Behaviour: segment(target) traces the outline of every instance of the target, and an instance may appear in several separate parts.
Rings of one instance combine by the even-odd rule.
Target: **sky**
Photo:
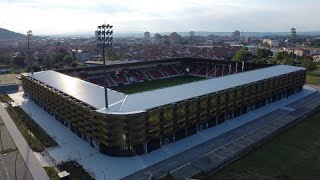
[[[320,31],[319,10],[320,4],[320,0],[209,0],[106,0],[0,0],[0,27],[25,34],[28,29],[32,29],[35,35],[43,35],[73,33],[82,33],[95,31],[97,26],[105,22],[114,25],[114,32],[139,32],[148,31],[153,33],[158,32],[206,31],[217,32],[230,32],[236,30],[247,32],[289,32],[291,27],[295,27],[299,31]]]

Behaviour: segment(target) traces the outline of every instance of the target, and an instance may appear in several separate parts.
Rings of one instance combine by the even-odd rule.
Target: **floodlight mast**
[[[103,79],[104,77],[103,83],[105,94],[105,107],[108,108],[108,98],[106,78],[107,78],[106,73],[106,62],[105,53],[106,47],[109,51],[110,50],[112,49],[113,31],[113,26],[108,24],[103,24],[98,26],[97,27],[96,35],[97,41],[97,46],[101,48],[102,48],[103,64]]]
[[[296,29],[295,28],[291,28],[291,40],[293,44],[292,59],[293,62],[294,56],[296,45]]]
[[[31,56],[30,48],[30,44],[32,39],[32,34],[33,36],[32,31],[33,30],[29,30],[27,33],[27,38],[26,36],[27,40],[28,52],[29,59],[29,63],[31,74],[33,75],[32,59]]]

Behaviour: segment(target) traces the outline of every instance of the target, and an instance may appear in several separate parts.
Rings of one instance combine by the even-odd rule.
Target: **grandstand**
[[[238,62],[222,61],[203,59],[181,58],[156,61],[136,62],[128,64],[117,64],[108,66],[106,82],[108,87],[108,108],[105,107],[104,94],[103,81],[103,66],[69,69],[57,71],[43,71],[32,74],[24,74],[22,79],[24,90],[32,100],[85,141],[104,154],[115,156],[131,156],[150,152],[166,144],[171,143],[192,135],[204,129],[216,126],[228,120],[286,97],[301,91],[305,82],[306,72],[303,68],[285,65],[271,66],[273,65]],[[135,93],[130,94],[117,91],[119,89],[137,85],[145,86],[149,83],[160,83],[164,83],[154,88],[139,90]],[[195,77],[185,81],[179,80],[187,77]]]

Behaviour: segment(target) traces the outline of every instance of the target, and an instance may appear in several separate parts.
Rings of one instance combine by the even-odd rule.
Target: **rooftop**
[[[49,86],[59,90],[91,106],[96,108],[98,112],[110,114],[129,114],[143,111],[168,104],[181,101],[230,88],[274,77],[304,69],[305,68],[285,65],[277,65],[279,66],[274,66],[240,73],[217,78],[204,80],[170,87],[128,95],[112,90],[108,89],[108,101],[109,107],[106,109],[104,105],[104,91],[103,87],[69,76],[53,71],[45,71],[34,73],[33,75],[27,74],[37,80]]]

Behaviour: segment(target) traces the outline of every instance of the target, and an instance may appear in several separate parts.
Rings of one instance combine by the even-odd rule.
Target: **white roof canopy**
[[[219,91],[266,79],[301,70],[305,68],[285,65],[279,65],[240,73],[231,75],[184,84],[165,88],[138,93],[126,95],[125,94],[108,89],[108,101],[109,107],[106,109],[104,105],[104,91],[103,87],[72,77],[53,71],[45,71],[34,73],[33,75],[27,74],[37,80],[61,91],[85,103],[98,109],[98,112],[110,114],[129,114],[143,111],[168,104]]]

